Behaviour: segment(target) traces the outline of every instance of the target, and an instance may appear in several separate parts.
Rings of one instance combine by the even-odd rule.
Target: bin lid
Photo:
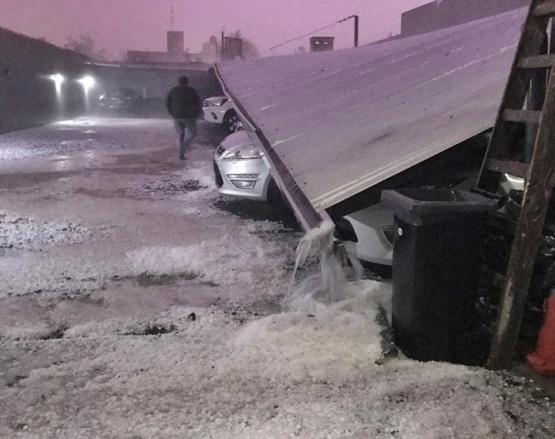
[[[450,218],[461,215],[478,214],[498,209],[498,201],[472,192],[448,189],[398,189],[396,190],[383,190],[381,196],[381,200],[391,207],[396,215],[408,221],[413,224],[420,225],[424,222],[433,222]]]

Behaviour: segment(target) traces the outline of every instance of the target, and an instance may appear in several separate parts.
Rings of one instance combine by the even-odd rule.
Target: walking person
[[[172,88],[167,95],[166,100],[166,108],[174,120],[174,125],[178,135],[177,146],[178,144],[179,159],[184,160],[186,150],[196,135],[196,119],[200,116],[202,109],[201,101],[195,89],[189,86],[189,79],[185,76],[181,76],[176,87]]]

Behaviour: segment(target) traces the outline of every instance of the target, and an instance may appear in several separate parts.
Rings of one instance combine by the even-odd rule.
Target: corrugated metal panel
[[[353,49],[322,53],[314,53],[219,64],[217,68],[225,87],[267,141],[266,146],[283,164],[297,187],[288,187],[289,191],[301,190],[316,211],[325,209],[479,133],[493,126],[524,18],[525,10],[517,10],[456,27],[418,36]]]

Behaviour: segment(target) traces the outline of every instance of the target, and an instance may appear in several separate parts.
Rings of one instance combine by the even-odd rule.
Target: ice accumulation
[[[44,248],[49,252],[15,251],[0,258],[0,298],[4,315],[23,309],[12,328],[0,320],[0,439],[223,439],[233,438],[368,439],[466,439],[553,438],[555,419],[552,401],[526,379],[479,369],[436,362],[422,363],[402,358],[383,359],[383,328],[377,319],[379,313],[391,314],[391,285],[374,281],[326,281],[338,277],[333,267],[321,278],[302,266],[292,287],[289,282],[295,258],[291,241],[296,235],[284,233],[284,226],[269,221],[214,222],[219,228],[207,239],[166,246],[143,243],[139,246],[103,242],[101,257],[95,242],[84,242],[82,246],[51,247],[53,242],[68,244],[87,239],[92,231],[78,224],[23,218],[7,211],[0,216],[0,249],[11,244],[21,250]],[[132,279],[146,275],[188,275],[187,294],[206,283],[234,298],[228,306],[188,307],[177,301],[147,318],[131,312],[133,306],[123,301],[125,314],[108,314],[125,294],[134,295],[136,290],[101,290],[114,279]],[[208,167],[195,164],[187,169],[133,187],[139,192],[153,190],[186,202],[184,209],[204,211],[216,195]],[[315,254],[330,256],[332,224],[324,223],[300,243],[298,265]],[[94,302],[79,309],[63,299],[70,293],[84,299],[84,291],[95,292]],[[34,300],[49,293],[52,297],[37,320],[29,321]],[[200,189],[175,195],[172,188],[174,181],[198,180]],[[279,301],[278,311],[254,312],[256,301]],[[161,290],[150,288],[150,303],[163,299]],[[29,236],[36,248],[25,247]],[[201,218],[209,227],[213,218]],[[77,309],[82,313],[75,319],[72,313]],[[29,296],[12,300],[11,295]]]
[[[241,284],[245,287],[254,288],[264,286],[268,288],[277,281],[284,281],[284,269],[288,260],[292,259],[292,254],[288,254],[286,247],[280,241],[264,239],[258,231],[267,230],[268,225],[263,225],[261,230],[256,223],[252,222],[245,227],[237,227],[234,231],[225,233],[214,240],[205,240],[200,243],[187,246],[161,247],[147,247],[129,252],[126,256],[130,269],[130,274],[136,276],[142,273],[165,274],[189,273],[202,280],[225,285]],[[273,228],[282,226],[275,224]]]
[[[198,194],[194,194],[194,198],[204,198],[204,196],[214,192],[215,188],[213,173],[212,169],[204,163],[199,161],[191,164],[186,168],[167,174],[141,177],[135,185],[123,189],[127,195],[144,196],[149,196],[149,197],[161,195],[182,195],[191,199],[190,192],[202,191]]]
[[[17,160],[38,156],[42,155],[41,154],[23,147],[3,145],[0,149],[0,161]]]
[[[72,222],[65,222],[61,220],[53,221],[41,221],[34,218],[25,218],[8,212],[0,211],[0,252],[7,249],[36,251],[63,244],[72,244],[81,243],[91,235],[91,230],[80,224]]]
[[[246,221],[231,231],[221,233],[217,238],[205,240],[197,244],[166,246],[145,246],[121,253],[117,250],[114,254],[107,249],[103,256],[86,251],[80,256],[68,257],[62,252],[45,259],[40,253],[0,259],[0,277],[3,286],[0,290],[0,298],[12,295],[24,295],[40,292],[41,297],[76,297],[105,287],[116,279],[133,278],[143,275],[173,275],[196,279],[205,282],[235,286],[236,300],[240,302],[244,289],[264,289],[264,296],[279,296],[285,289],[280,284],[287,284],[285,270],[288,264],[292,264],[294,256],[286,239],[272,239],[272,234],[283,228],[279,223]],[[30,244],[38,248],[40,242],[48,244],[49,234],[41,235]],[[46,237],[41,242],[40,236]]]
[[[170,121],[154,119],[150,120],[144,119],[135,120],[131,119],[109,119],[81,117],[74,120],[65,121],[38,128],[13,132],[2,135],[2,146],[0,150],[0,161],[19,160],[34,157],[71,154],[90,151],[104,151],[130,149],[136,149],[137,144],[147,147],[160,144],[160,140],[170,129]],[[63,132],[64,140],[60,140],[60,132]],[[136,129],[139,124],[142,129]]]
[[[202,189],[206,189],[206,186],[202,186],[198,180],[190,179],[180,179],[176,183],[176,179],[171,177],[164,177],[159,181],[146,182],[143,187],[145,191],[153,195],[160,194],[160,193],[165,194],[173,195],[196,191]]]
[[[441,363],[422,363],[399,359],[380,365],[374,364],[380,355],[379,328],[374,319],[378,302],[388,302],[391,294],[390,286],[371,281],[350,284],[345,299],[334,303],[325,303],[315,294],[314,283],[307,279],[289,296],[285,312],[264,318],[215,310],[175,308],[153,323],[171,330],[163,335],[140,336],[117,322],[105,322],[68,329],[62,339],[43,342],[0,343],[0,361],[2,365],[0,400],[0,437],[33,439],[37,438],[139,438],[143,439],[186,438],[317,438],[505,439],[516,437],[551,438],[555,426],[551,402],[531,397],[528,381],[510,378],[488,371]],[[189,319],[193,311],[197,319]]]
[[[177,201],[183,201],[183,213],[187,215],[209,216],[221,211],[212,207],[212,205],[219,197],[214,181],[213,171],[211,167],[205,163],[200,161],[194,161],[189,163],[187,168],[163,175],[143,177],[135,184],[124,189],[125,195],[140,198],[164,198],[171,197]]]

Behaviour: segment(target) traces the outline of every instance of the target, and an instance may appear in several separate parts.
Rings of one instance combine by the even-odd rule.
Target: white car
[[[230,132],[234,133],[243,129],[242,123],[237,114],[232,101],[225,95],[207,98],[203,102],[203,116],[206,121],[222,125]]]
[[[255,135],[247,131],[240,131],[226,137],[218,147],[214,159],[215,180],[221,194],[228,196],[259,201],[273,201],[281,197],[279,190],[271,175],[270,167]],[[372,263],[386,265],[392,265],[392,241],[393,215],[392,211],[381,202],[370,207],[348,215],[337,221],[337,229],[343,240],[346,250],[360,259]]]
[[[394,229],[393,225],[394,217],[393,211],[385,204],[381,202],[345,216],[336,222],[338,234],[343,235],[343,243],[347,252],[361,260],[375,264],[390,266],[392,265]],[[349,236],[344,234],[349,232]]]
[[[269,201],[277,189],[270,172],[270,166],[266,161],[262,149],[258,147],[258,141],[253,134],[243,130],[227,136],[218,146],[214,159],[215,180],[221,194],[232,197],[263,201]]]
[[[392,266],[394,230],[394,215],[393,210],[385,203],[379,202],[365,208],[346,215],[336,222],[339,238],[343,240],[345,248],[349,254],[355,255],[361,260],[375,264]],[[460,184],[452,187],[453,189],[462,190],[470,190],[474,179],[467,179]]]
[[[214,161],[216,183],[221,194],[239,198],[263,201],[272,201],[280,197],[280,192],[271,175],[270,168],[258,139],[253,133],[241,131],[225,138],[219,146]],[[375,264],[386,266],[392,266],[393,244],[393,229],[394,215],[392,210],[387,204],[378,201],[364,208],[334,219],[336,226],[336,236],[343,244],[349,254],[357,256],[360,260]],[[465,163],[459,171],[453,171],[435,162],[433,169],[440,169],[424,186],[433,187],[447,187],[467,192],[474,186],[481,161],[481,152],[477,149],[476,156],[477,162]],[[522,189],[523,179],[505,175],[502,181],[501,187],[504,194],[508,194],[513,189]]]

